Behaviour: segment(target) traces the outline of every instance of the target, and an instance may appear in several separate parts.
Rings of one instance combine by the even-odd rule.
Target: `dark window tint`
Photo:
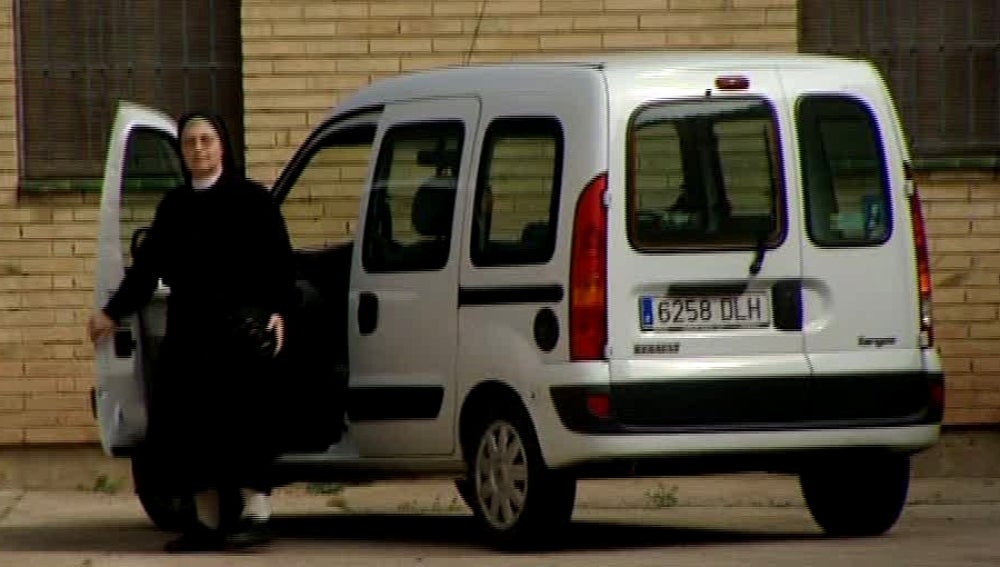
[[[447,262],[450,246],[456,189],[463,138],[463,127],[460,122],[425,123],[395,127],[386,134],[381,145],[373,186],[370,191],[363,242],[363,265],[369,272],[388,272],[441,269]]]
[[[750,248],[762,241],[775,246],[782,237],[783,198],[776,123],[771,109],[765,101],[757,99],[700,99],[659,103],[642,108],[634,116],[629,131],[629,231],[634,247],[647,250],[685,248]]]
[[[472,262],[479,266],[543,263],[551,258],[554,248],[564,136],[557,120],[549,118],[496,119],[488,128],[483,148],[473,219],[472,240]]]
[[[151,225],[156,202],[164,192],[183,183],[183,176],[180,156],[174,138],[158,130],[141,128],[132,131],[127,142],[123,171],[120,219],[121,225],[122,250],[126,252],[126,263],[130,263],[131,239],[137,229]]]
[[[808,232],[813,241],[822,245],[860,245],[881,243],[888,238],[891,226],[885,167],[876,123],[865,105],[854,99],[831,96],[813,96],[801,99],[798,109],[799,134]]]
[[[127,143],[124,173],[123,191],[152,190],[161,192],[184,183],[179,151],[173,138],[162,132],[150,129],[136,129],[130,136]]]

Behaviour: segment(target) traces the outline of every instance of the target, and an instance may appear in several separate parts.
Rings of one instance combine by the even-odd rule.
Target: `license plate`
[[[642,330],[684,330],[758,328],[770,326],[770,301],[768,292],[748,292],[740,295],[651,297],[643,295],[640,299],[640,318]]]

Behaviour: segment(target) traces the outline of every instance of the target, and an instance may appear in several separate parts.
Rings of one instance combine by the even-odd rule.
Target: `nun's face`
[[[218,133],[209,121],[195,118],[186,124],[181,135],[181,145],[182,155],[186,165],[195,179],[202,179],[211,177],[221,172],[222,164],[222,145]]]

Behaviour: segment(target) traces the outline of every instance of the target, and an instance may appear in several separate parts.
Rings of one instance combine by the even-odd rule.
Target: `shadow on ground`
[[[472,517],[463,515],[399,514],[366,514],[339,513],[335,514],[282,515],[273,519],[272,524],[277,544],[295,547],[297,542],[312,547],[350,543],[353,547],[371,544],[378,547],[427,548],[447,548],[450,554],[463,551],[488,552],[492,549]],[[654,525],[621,521],[575,520],[561,533],[546,534],[543,540],[547,543],[525,550],[532,552],[570,552],[777,541],[802,541],[822,538],[815,532],[745,531]],[[131,522],[95,520],[91,522],[63,523],[56,526],[15,526],[0,528],[0,551],[21,551],[119,553],[155,553],[174,535],[158,531],[142,519]]]

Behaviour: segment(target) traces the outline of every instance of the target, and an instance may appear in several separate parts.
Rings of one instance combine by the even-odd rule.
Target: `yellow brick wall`
[[[17,196],[18,154],[14,54],[13,1],[0,0],[0,444],[94,441],[96,437],[87,394],[93,380],[92,352],[84,337],[83,324],[91,302],[97,208],[95,198],[72,194],[49,196]]]
[[[1000,287],[1000,178],[994,171],[939,171],[920,175],[918,182],[924,205],[930,242],[934,288],[934,307],[936,335],[944,358],[947,389],[946,421],[950,423],[1000,423]]]
[[[244,0],[243,7],[245,114],[248,172],[261,181],[272,181],[300,142],[336,102],[377,79],[409,71],[455,64],[504,61],[542,54],[555,55],[612,50],[683,48],[739,48],[793,50],[796,46],[796,0],[486,0],[379,0],[357,1],[304,0]],[[318,223],[306,211],[322,207],[336,233],[327,235],[327,241],[348,238],[357,207],[355,199],[323,200],[312,198],[307,202],[291,202],[286,210],[290,223],[305,230]],[[314,240],[303,235],[302,242]]]
[[[251,175],[269,184],[294,150],[332,104],[377,78],[440,65],[507,60],[542,53],[562,54],[606,50],[678,48],[741,48],[795,50],[797,0],[243,0],[243,20],[247,159]],[[16,99],[12,0],[0,0],[0,444],[95,441],[96,437],[86,395],[93,382],[92,352],[82,328],[90,308],[97,214],[97,197],[79,194],[17,195]],[[924,182],[933,239],[939,332],[949,371],[949,422],[1000,422],[1000,355],[993,355],[994,338],[1000,335],[1000,210],[1000,185],[994,177],[939,175]],[[344,181],[345,194],[324,206],[324,216],[339,220],[329,225],[335,238],[349,235],[356,206],[351,187],[358,182],[354,166],[344,166],[337,175]]]

